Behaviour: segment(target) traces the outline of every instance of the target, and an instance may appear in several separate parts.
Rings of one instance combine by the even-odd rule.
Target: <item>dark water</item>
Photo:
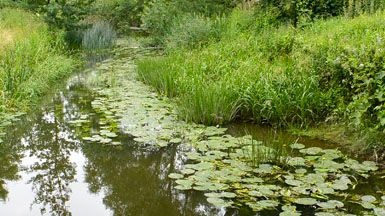
[[[184,159],[180,152],[179,147],[173,147],[159,151],[139,147],[131,138],[123,135],[119,138],[123,146],[108,146],[97,144],[85,144],[80,139],[79,129],[68,123],[72,120],[79,119],[82,113],[89,113],[95,121],[99,120],[97,114],[92,112],[91,105],[93,94],[82,84],[82,76],[78,75],[67,86],[59,88],[54,95],[48,96],[41,107],[29,114],[8,131],[5,143],[0,146],[0,215],[10,216],[39,215],[129,215],[137,216],[218,215],[254,215],[247,210],[235,210],[217,209],[207,203],[202,193],[194,192],[181,192],[173,189],[173,183],[167,176],[183,164]],[[266,128],[259,128],[246,124],[229,126],[229,132],[234,135],[252,134],[256,139],[267,142],[292,142],[298,139],[283,132],[279,132]],[[363,186],[362,191],[372,187],[385,188],[384,181],[374,179]],[[328,146],[322,141],[299,138],[299,142],[312,146]],[[94,124],[92,129],[97,130],[98,124]]]

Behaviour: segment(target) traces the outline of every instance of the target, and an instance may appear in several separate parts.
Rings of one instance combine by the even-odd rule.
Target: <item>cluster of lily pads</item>
[[[150,146],[158,148],[180,143],[198,140],[205,137],[224,134],[226,129],[193,124],[188,124],[182,121],[178,120],[177,114],[173,108],[169,100],[165,98],[161,98],[155,93],[148,86],[137,80],[133,59],[130,56],[112,60],[110,59],[98,64],[94,70],[98,72],[97,76],[91,76],[87,82],[89,86],[97,95],[92,102],[92,107],[95,112],[109,120],[114,120],[118,127],[120,133],[131,135],[137,143],[146,146]],[[104,134],[97,134],[93,136],[87,136],[83,137],[86,141],[93,142],[105,142],[109,141],[108,133]],[[88,123],[87,116],[82,116],[71,123],[80,126]],[[99,124],[104,122],[99,120]],[[121,54],[116,55],[121,57]]]
[[[175,189],[203,191],[209,203],[219,207],[232,207],[247,206],[256,211],[261,211],[273,209],[280,209],[280,215],[300,215],[300,207],[307,206],[316,209],[316,215],[349,215],[351,205],[358,205],[362,214],[375,215],[384,215],[385,207],[384,197],[376,197],[369,195],[352,195],[351,191],[362,181],[378,169],[375,163],[367,161],[361,163],[345,156],[339,150],[329,149],[322,149],[317,147],[307,148],[301,144],[290,145],[289,154],[263,157],[261,155],[267,155],[276,154],[276,150],[264,145],[248,136],[244,137],[234,137],[225,134],[226,129],[186,123],[178,120],[177,115],[173,109],[169,100],[159,97],[147,86],[136,79],[135,67],[132,56],[117,53],[120,59],[109,60],[98,65],[95,70],[99,72],[98,76],[89,81],[90,86],[98,95],[92,103],[92,108],[104,118],[100,122],[101,130],[92,136],[85,136],[84,140],[91,142],[112,143],[114,138],[118,135],[109,125],[114,124],[118,125],[119,132],[131,135],[137,143],[161,148],[174,144],[180,144],[191,147],[186,154],[188,161],[180,171],[169,175],[176,183]],[[88,116],[84,116],[73,122],[76,126],[80,126],[88,123]],[[127,52],[126,48],[117,52]]]
[[[292,153],[276,163],[262,163],[255,166],[251,165],[247,152],[251,151],[253,142],[248,139],[223,136],[221,142],[218,137],[211,137],[207,140],[196,142],[196,152],[187,153],[189,161],[179,173],[173,173],[168,176],[176,181],[176,189],[183,190],[195,190],[204,192],[208,202],[221,207],[233,207],[247,205],[255,211],[259,211],[282,208],[282,215],[301,215],[297,210],[297,206],[310,206],[317,209],[315,215],[348,215],[350,208],[345,208],[345,204],[350,205],[354,203],[361,205],[361,213],[379,215],[384,215],[385,207],[384,203],[385,195],[381,201],[372,196],[365,195],[360,198],[349,193],[358,184],[378,168],[374,162],[366,161],[362,163],[343,155],[339,150],[331,149],[322,149],[317,147],[307,148],[301,144],[294,144],[290,146]],[[255,148],[270,148],[259,143]]]

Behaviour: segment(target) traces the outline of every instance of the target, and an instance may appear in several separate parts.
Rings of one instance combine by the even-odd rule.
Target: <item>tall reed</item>
[[[91,28],[88,29],[84,32],[83,39],[82,43],[85,50],[92,52],[98,52],[105,49],[111,48],[115,43],[117,35],[113,28],[108,22],[103,21],[99,21],[95,23],[94,23]]]

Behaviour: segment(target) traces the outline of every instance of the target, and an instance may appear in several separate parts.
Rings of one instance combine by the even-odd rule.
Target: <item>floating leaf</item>
[[[366,195],[361,197],[362,202],[364,202],[371,203],[376,202],[376,198],[374,196],[370,195]]]
[[[168,175],[169,178],[174,179],[180,179],[184,177],[183,175],[176,173],[172,173]]]
[[[292,157],[294,158],[290,158],[287,162],[287,164],[289,164],[291,166],[305,166],[306,164],[306,162],[304,158],[300,157]]]
[[[327,209],[332,209],[345,207],[343,206],[345,205],[341,202],[336,200],[330,200],[326,202],[318,202],[320,203],[316,204],[322,208]]]
[[[385,208],[374,208],[373,210],[375,215],[378,216],[385,216]]]
[[[301,214],[297,212],[296,208],[295,206],[285,205],[283,206],[282,207],[282,211],[284,211],[280,213],[279,216],[301,216]]]
[[[285,179],[285,183],[291,186],[299,186],[303,185],[303,182],[298,180],[291,179],[287,179],[286,181]]]
[[[301,148],[300,152],[308,155],[317,155],[321,153],[322,151],[322,149],[318,147],[310,147],[312,148],[302,149]]]
[[[180,190],[191,190],[192,188],[192,186],[190,185],[179,185],[175,186],[175,189]]]
[[[183,174],[188,175],[195,173],[195,170],[191,169],[186,169],[188,168],[181,170],[182,175]]]
[[[289,146],[293,149],[301,149],[305,148],[305,145],[299,143],[295,143]]]
[[[312,198],[299,198],[295,200],[295,203],[302,205],[313,205],[317,204],[317,200]]]
[[[232,202],[228,202],[220,198],[216,197],[210,197],[206,199],[208,200],[207,201],[213,205],[217,207],[228,207],[232,205]]]

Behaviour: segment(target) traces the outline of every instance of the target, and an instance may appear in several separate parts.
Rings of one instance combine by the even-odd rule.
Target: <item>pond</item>
[[[223,136],[225,129],[188,124],[177,119],[171,102],[166,99],[160,98],[147,87],[138,81],[135,76],[124,72],[133,68],[132,56],[122,49],[125,55],[115,57],[116,61],[108,60],[72,77],[66,85],[57,88],[56,92],[46,97],[41,106],[8,128],[4,142],[0,146],[0,215],[140,215],[147,216],[207,215],[240,216],[257,215],[252,209],[261,211],[261,215],[279,215],[282,207],[287,209],[286,213],[292,211],[295,206],[305,215],[314,215],[317,203],[312,199],[295,195],[281,195],[287,200],[292,196],[293,200],[286,202],[295,204],[287,207],[274,203],[270,197],[269,192],[274,192],[274,200],[278,200],[275,190],[287,191],[285,188],[274,189],[272,185],[266,189],[264,185],[260,185],[245,192],[242,183],[256,181],[254,186],[264,180],[255,177],[266,175],[265,170],[273,170],[265,164],[243,165],[243,161],[236,163],[231,175],[226,175],[230,188],[219,180],[204,176],[210,168],[217,165],[216,171],[226,171],[227,167],[222,164],[232,164],[227,155],[244,158],[239,151],[224,149],[223,144],[233,145],[232,141],[249,134],[253,136],[248,141],[259,140],[273,147],[295,144],[294,149],[302,149],[301,142],[308,147],[332,148],[336,146],[321,141],[297,137],[269,128],[263,128],[248,124],[239,124],[229,125],[224,139],[217,142],[217,137]],[[363,179],[353,190],[349,184],[349,193],[360,195],[355,202],[360,205],[364,204],[370,209],[377,209],[377,215],[381,215],[381,198],[384,194],[385,184],[382,178],[383,172]],[[300,185],[299,177],[285,170],[275,172],[276,179],[272,183],[283,186],[281,180],[292,186]],[[363,170],[361,165],[351,161],[354,171],[364,175],[378,168],[372,164],[367,164],[368,170]],[[341,181],[347,176],[337,167],[339,176],[330,174],[322,180]],[[347,204],[345,208],[350,212],[361,212],[362,208]],[[257,201],[269,208],[263,209],[249,204]],[[340,202],[328,203],[320,198],[323,205],[332,205],[339,208]],[[322,151],[315,148],[306,149],[309,156],[314,151]],[[255,199],[261,191],[267,192],[260,199]],[[254,175],[250,178],[249,167],[253,167]],[[195,183],[195,187],[190,182],[191,176]],[[364,200],[360,201],[363,195],[369,195]],[[199,163],[192,163],[195,156]],[[314,157],[305,159],[312,162]],[[206,146],[207,142],[211,142],[212,146]],[[336,159],[335,152],[330,153]],[[302,172],[306,169],[295,169]],[[239,187],[236,191],[231,187]],[[328,161],[332,166],[337,165]]]

